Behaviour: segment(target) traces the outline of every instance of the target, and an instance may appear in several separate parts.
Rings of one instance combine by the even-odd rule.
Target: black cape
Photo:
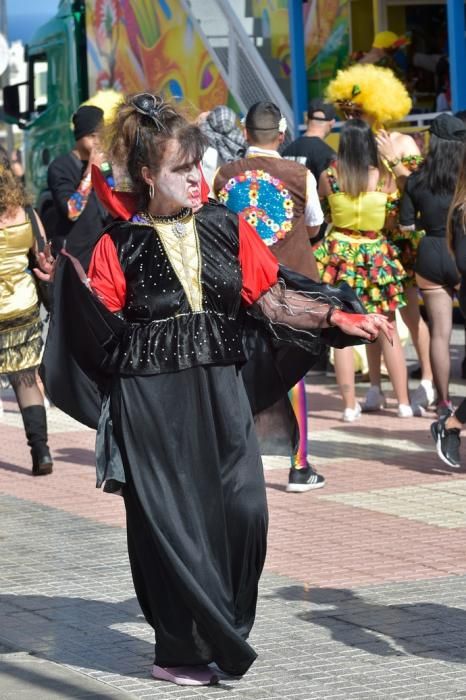
[[[70,257],[59,256],[54,283],[54,305],[40,373],[49,397],[56,406],[78,421],[97,430],[103,399],[106,394],[110,371],[109,361],[118,345],[120,335],[125,327],[125,321],[107,309],[80,280]],[[322,345],[297,331],[280,329],[271,334],[265,319],[248,316],[244,331],[244,339],[248,360],[241,370],[252,411],[255,416],[285,400],[280,409],[281,415],[287,417],[286,432],[294,445],[297,438],[297,428],[290,405],[286,398],[288,391],[302,378],[315,362]],[[315,282],[284,267],[280,267],[280,277],[288,289],[317,293],[349,313],[365,313],[364,308],[351,288],[346,285],[337,288]],[[343,334],[339,329],[333,327],[320,331],[320,342],[339,348],[362,343],[361,339]]]

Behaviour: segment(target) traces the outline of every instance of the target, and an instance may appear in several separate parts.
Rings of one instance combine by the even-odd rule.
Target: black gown
[[[275,282],[278,267],[257,235],[241,243],[237,216],[218,205],[206,205],[195,217],[203,307],[193,312],[185,289],[156,230],[147,223],[116,223],[99,242],[89,274],[105,303],[105,288],[119,288],[123,299],[120,315],[113,315],[79,282],[68,260],[57,274],[57,298],[41,374],[52,399],[60,407],[93,427],[104,396],[99,434],[104,466],[97,479],[122,483],[127,516],[128,550],[137,598],[156,635],[155,662],[163,667],[217,663],[222,670],[235,675],[244,674],[257,656],[246,640],[254,622],[258,585],[266,554],[267,512],[263,471],[250,403],[259,410],[278,399],[305,371],[319,333],[301,335],[285,324],[283,345],[274,328],[272,346],[261,333],[259,371],[255,373],[244,342],[245,314],[240,300],[246,287],[250,303]],[[321,294],[324,305],[309,323],[318,328],[337,292],[298,276],[298,280]],[[335,345],[343,344],[336,330],[324,331]],[[302,345],[292,353],[288,335]],[[241,367],[248,376],[249,399],[244,386]],[[265,388],[264,367],[269,369],[270,384]],[[349,305],[359,312],[357,300],[351,299]],[[343,293],[338,305],[346,306]]]
[[[146,618],[156,631],[156,664],[163,666],[197,665],[215,661],[224,671],[242,675],[257,656],[246,641],[254,620],[258,582],[266,554],[267,512],[262,464],[251,412],[238,365],[245,361],[241,336],[241,272],[238,262],[238,228],[232,223],[219,239],[220,213],[217,208],[199,215],[196,221],[200,251],[203,312],[191,312],[183,288],[153,227],[142,224],[116,225],[110,232],[126,282],[125,318],[131,325],[118,345],[117,372],[112,381],[110,403],[114,434],[122,456],[126,484],[123,490],[127,515],[128,548],[136,594]],[[149,261],[141,269],[140,260]]]

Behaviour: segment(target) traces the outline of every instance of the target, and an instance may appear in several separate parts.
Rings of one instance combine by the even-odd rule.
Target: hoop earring
[[[150,182],[149,189],[149,198],[152,200],[154,198],[155,194],[155,189],[153,184],[151,183]]]

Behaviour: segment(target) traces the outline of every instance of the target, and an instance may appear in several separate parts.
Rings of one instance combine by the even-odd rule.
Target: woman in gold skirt
[[[53,463],[47,443],[47,422],[43,396],[38,386],[36,370],[40,362],[42,346],[42,325],[39,312],[39,302],[35,281],[28,267],[28,256],[30,251],[36,252],[33,230],[25,210],[25,197],[23,189],[12,172],[5,152],[0,152],[0,379],[5,379],[12,385],[22,415],[27,441],[31,449],[33,476],[52,473]],[[42,234],[43,229],[38,219]]]

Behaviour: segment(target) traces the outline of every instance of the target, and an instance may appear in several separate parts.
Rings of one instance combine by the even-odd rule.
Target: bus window
[[[32,56],[30,60],[29,72],[30,78],[29,109],[32,118],[46,110],[48,105],[47,87],[48,75],[48,64],[45,56]]]

